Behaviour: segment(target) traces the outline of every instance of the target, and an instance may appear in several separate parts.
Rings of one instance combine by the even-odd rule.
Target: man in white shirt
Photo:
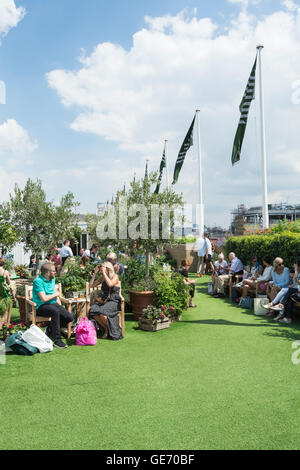
[[[240,259],[239,260],[236,256],[233,252],[229,254],[230,265],[226,268],[224,268],[224,270],[229,272],[229,274],[225,274],[220,276],[216,279],[216,292],[215,296],[220,297],[224,297],[224,287],[225,281],[229,280],[229,275],[232,275],[232,279],[234,283],[235,281],[235,276],[238,275],[243,275],[243,264]]]
[[[63,266],[65,262],[68,257],[72,257],[74,256],[71,248],[70,247],[70,242],[69,240],[65,240],[64,242],[64,246],[60,249],[59,254],[62,260],[62,264]]]
[[[206,233],[201,236],[197,239],[196,245],[197,243],[198,257],[198,262],[197,275],[198,277],[202,277],[206,269],[206,264],[210,264],[212,271],[214,270],[212,263],[212,245],[209,239],[208,240],[208,236]]]

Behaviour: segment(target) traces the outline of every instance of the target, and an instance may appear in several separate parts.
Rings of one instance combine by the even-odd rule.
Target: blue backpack
[[[10,348],[15,354],[30,356],[35,354],[39,352],[37,348],[30,345],[22,339],[22,332],[18,332],[11,335],[6,339],[5,346]]]

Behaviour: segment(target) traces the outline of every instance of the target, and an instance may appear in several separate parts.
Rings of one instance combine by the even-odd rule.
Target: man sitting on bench
[[[60,349],[64,349],[68,347],[61,339],[61,333],[60,328],[66,327],[73,319],[72,315],[64,308],[62,307],[58,292],[55,289],[55,276],[56,272],[55,265],[51,263],[44,263],[41,268],[41,275],[34,280],[32,293],[34,302],[36,303],[36,312],[39,317],[51,317],[51,323],[49,328],[48,326],[45,332],[54,342],[54,346]]]

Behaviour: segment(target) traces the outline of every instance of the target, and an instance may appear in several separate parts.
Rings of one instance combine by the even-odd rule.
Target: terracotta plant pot
[[[132,308],[132,312],[134,315],[134,319],[137,320],[141,317],[143,309],[148,307],[149,306],[153,306],[154,302],[154,292],[152,291],[147,291],[139,292],[135,291],[131,291],[129,292],[130,296],[130,304]]]
[[[25,297],[23,296],[18,296],[17,294],[16,298],[18,302],[18,305],[20,313],[20,321],[22,322],[26,322],[26,308]]]

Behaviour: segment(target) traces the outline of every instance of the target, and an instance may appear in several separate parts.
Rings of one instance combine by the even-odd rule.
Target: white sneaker
[[[264,308],[268,310],[270,310],[273,306],[273,304],[271,303],[267,303],[269,304],[263,305],[263,309]]]

